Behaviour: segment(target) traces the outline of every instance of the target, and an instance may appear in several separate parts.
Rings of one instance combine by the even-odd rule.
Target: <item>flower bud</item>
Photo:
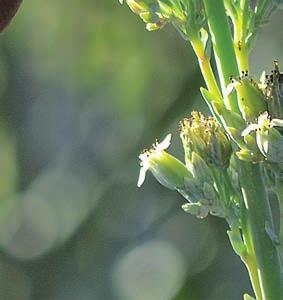
[[[146,26],[147,30],[151,31],[159,29],[166,25],[166,23],[170,21],[171,15],[173,11],[172,8],[170,12],[170,6],[165,4],[165,3],[161,6],[158,0],[127,0],[125,1],[130,8],[135,14],[139,15],[142,20],[146,23]],[[121,3],[125,2],[122,0],[120,0],[120,4]]]
[[[209,213],[209,207],[199,202],[195,203],[187,203],[182,205],[182,209],[186,212],[197,217],[198,218],[202,219],[206,217]]]
[[[255,121],[259,114],[263,113],[267,109],[267,105],[265,97],[258,85],[256,81],[252,78],[248,76],[248,74],[243,72],[242,78],[237,79],[231,76],[231,84],[227,87],[226,96],[234,89],[236,90],[238,101],[239,108],[241,112],[243,117],[247,122],[251,122]]]
[[[134,0],[126,0],[127,4],[132,11],[136,14],[137,14],[141,15],[140,14],[145,12],[148,11],[149,7],[148,6],[144,1]]]
[[[144,151],[139,157],[141,161],[140,163],[141,167],[138,181],[137,186],[139,187],[143,184],[147,170],[151,171],[155,177],[161,184],[170,189],[183,190],[184,188],[184,182],[185,178],[191,177],[191,175],[184,164],[180,161],[165,151],[169,147],[171,138],[171,133],[160,143],[156,142],[151,149]]]
[[[192,112],[192,117],[188,119],[184,119],[180,124],[180,135],[182,140],[185,153],[186,164],[189,166],[193,158],[193,153],[195,153],[204,160],[207,165],[213,165],[221,169],[226,169],[229,165],[230,158],[232,153],[232,148],[229,140],[223,129],[220,126],[215,119],[211,117],[205,118],[201,113],[197,112]]]

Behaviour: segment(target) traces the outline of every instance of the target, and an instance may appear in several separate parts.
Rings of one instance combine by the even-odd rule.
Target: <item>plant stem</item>
[[[239,74],[233,42],[229,26],[224,7],[223,0],[203,0],[208,20],[209,27],[212,40],[215,57],[220,81],[223,95],[227,86],[230,82],[230,76],[233,75],[237,76]],[[235,112],[239,112],[239,110],[235,93],[231,93],[229,96],[224,99],[225,106]]]
[[[249,67],[248,54],[249,52],[246,45],[242,43],[241,46],[236,43],[235,46],[235,51],[237,59],[238,69],[239,67],[240,72],[245,71],[249,71]]]
[[[246,211],[245,209],[241,211],[242,216],[241,217],[242,223],[241,236],[236,238],[243,241],[245,249],[244,251],[235,251],[241,258],[245,265],[246,265],[255,295],[257,300],[263,300],[262,296],[261,291],[259,279],[257,271],[256,255],[255,254],[253,242],[251,238],[250,228],[249,224],[246,224],[247,219],[246,215]],[[232,185],[228,174],[226,169],[222,174],[220,185],[225,185],[224,191],[228,188],[233,195],[237,198],[239,198],[239,196]],[[224,196],[226,199],[230,199],[225,194],[224,192]],[[234,236],[229,235],[230,240]],[[233,242],[236,244],[238,241]],[[238,199],[237,202],[241,202]],[[230,226],[231,228],[231,223]]]
[[[262,296],[259,279],[257,271],[257,267],[256,258],[253,241],[252,242],[251,235],[251,230],[250,226],[246,222],[248,217],[244,216],[243,217],[242,235],[246,248],[246,252],[241,258],[245,265],[246,265],[255,295],[257,300],[263,300]],[[243,213],[246,214],[245,210]]]
[[[222,96],[218,87],[218,85],[214,74],[210,63],[210,59],[205,55],[205,50],[200,40],[196,38],[192,40],[191,39],[191,44],[198,58],[200,68],[207,87],[210,92],[218,98],[222,100]]]
[[[283,244],[282,246],[283,238],[283,184],[282,180],[278,181],[276,185],[276,194],[279,205],[280,212],[280,216],[279,223],[280,221],[279,232],[279,238],[280,244],[279,249],[281,250],[280,253],[282,253],[282,260],[283,258]]]
[[[248,61],[249,49],[246,43],[246,37],[247,37],[250,18],[249,17],[249,0],[241,0],[241,9],[239,13],[237,18],[233,20],[234,30],[234,45],[237,61],[238,67],[240,71],[240,72],[249,70],[249,63]]]
[[[244,226],[243,230],[253,243],[259,281],[263,299],[268,300],[279,300],[283,297],[281,292],[280,261],[279,255],[275,245],[266,230],[267,223],[272,227],[273,221],[261,173],[261,167],[259,164],[255,165],[245,162],[239,160],[240,176],[241,184],[245,207],[245,210],[243,226]]]

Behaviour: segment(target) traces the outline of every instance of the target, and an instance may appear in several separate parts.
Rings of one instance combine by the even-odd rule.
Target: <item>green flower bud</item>
[[[173,9],[168,5],[157,0],[126,0],[126,2],[129,7],[135,14],[139,15],[142,20],[146,23],[147,30],[151,31],[159,29],[166,25],[170,21],[173,14]],[[124,2],[123,0],[120,0],[120,4]]]
[[[247,73],[243,73],[242,77],[238,79],[231,77],[231,84],[227,87],[226,95],[229,95],[234,88],[236,91],[238,100],[238,104],[243,117],[247,122],[251,122],[255,121],[259,114],[263,113],[267,109],[267,105],[265,97],[257,83],[253,78],[249,77]]]
[[[126,0],[126,2],[130,9],[136,14],[140,14],[144,12],[148,11],[149,7],[146,3],[145,1],[135,0]],[[119,1],[122,5],[124,1],[123,0],[119,0]]]
[[[254,152],[246,148],[244,148],[237,152],[236,153],[237,157],[241,160],[248,162],[257,163],[262,161],[265,160],[264,156],[258,151]]]
[[[150,150],[145,150],[139,157],[141,161],[140,163],[141,167],[138,181],[137,186],[139,187],[144,183],[146,173],[148,170],[152,172],[155,177],[161,184],[170,189],[183,190],[184,188],[184,181],[186,177],[191,177],[191,175],[184,164],[180,161],[165,151],[169,147],[171,138],[171,133],[160,143],[156,142]]]
[[[210,169],[207,165],[205,161],[202,159],[200,155],[199,155],[195,152],[192,153],[191,168],[189,169],[191,169],[193,176],[199,180],[200,182],[207,183],[213,183],[213,177],[212,173]]]
[[[232,148],[229,140],[227,136],[222,128],[215,119],[211,117],[205,118],[201,113],[197,112],[192,112],[192,118],[182,120],[180,124],[180,134],[183,144],[185,155],[186,164],[190,167],[193,157],[193,153],[195,153],[203,159],[207,165],[213,165],[221,169],[226,169],[229,165],[230,158],[232,153]]]
[[[158,1],[158,2],[160,9],[161,14],[166,18],[168,18],[172,17],[172,16],[174,12],[173,7],[168,4],[167,4],[162,1]]]
[[[204,218],[210,213],[219,217],[223,217],[227,216],[226,208],[225,208],[224,204],[220,201],[219,196],[217,192],[213,186],[205,182],[202,186],[195,184],[199,184],[199,180],[192,180],[186,181],[186,187],[192,189],[185,191],[189,197],[189,203],[182,206],[185,211],[198,217],[199,218]],[[189,192],[194,191],[192,194]]]
[[[202,185],[202,184],[198,178],[192,177],[194,178],[185,178],[184,185],[185,183],[185,189],[184,187],[185,195],[187,196],[184,196],[187,200],[191,202],[195,202],[199,201],[199,199],[203,198]]]
[[[209,207],[199,202],[195,203],[187,203],[183,205],[182,204],[182,209],[186,212],[197,217],[198,218],[202,219],[206,217],[209,213]]]

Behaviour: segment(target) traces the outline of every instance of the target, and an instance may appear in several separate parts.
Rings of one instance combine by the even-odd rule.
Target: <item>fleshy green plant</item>
[[[276,193],[281,210],[283,209],[283,74],[280,74],[278,62],[274,61],[274,71],[269,75],[263,74],[260,79],[251,76],[249,68],[249,54],[261,27],[266,23],[281,4],[283,0],[257,0],[253,6],[250,0],[126,0],[130,9],[144,21],[149,31],[160,29],[169,23],[173,25],[186,41],[190,42],[198,59],[200,68],[206,83],[206,88],[201,87],[201,93],[211,112],[212,117],[206,117],[198,112],[192,112],[191,116],[180,122],[180,135],[185,154],[184,163],[166,152],[170,144],[171,135],[167,136],[162,143],[157,143],[140,155],[141,167],[138,186],[142,186],[147,171],[151,171],[160,183],[170,189],[178,191],[188,202],[181,207],[187,212],[199,218],[203,218],[210,214],[226,219],[229,225],[228,236],[234,250],[241,258],[248,270],[256,299],[277,300],[283,299],[282,271],[279,253],[280,238],[283,234],[282,219],[280,233],[276,232],[269,200],[269,193]],[[211,55],[215,56],[216,72],[211,67]],[[248,295],[244,295],[244,299],[254,299]]]

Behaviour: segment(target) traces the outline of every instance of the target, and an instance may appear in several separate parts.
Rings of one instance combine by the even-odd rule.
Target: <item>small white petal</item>
[[[168,134],[162,142],[158,144],[158,148],[163,150],[167,149],[170,145],[172,136],[172,134]]]
[[[235,85],[233,84],[235,83],[230,83],[227,87],[225,91],[224,92],[224,97],[226,97],[230,95],[230,94],[233,90]]]
[[[145,180],[146,173],[148,169],[148,167],[146,166],[142,166],[140,169],[139,176],[137,184],[137,187],[141,187]]]
[[[275,127],[273,126],[279,127],[283,127],[283,120],[279,119],[273,119],[271,122],[271,127]]]
[[[257,124],[251,124],[242,132],[241,136],[245,136],[249,134],[249,133],[258,129],[259,127],[259,125]]]
[[[261,84],[264,84],[265,82],[266,77],[266,73],[264,70],[261,75],[260,80]]]
[[[145,153],[141,153],[139,156],[139,158],[141,162],[142,163],[140,163],[142,167],[148,160],[149,155],[146,151]]]
[[[258,125],[262,126],[263,125],[268,125],[269,127],[270,123],[269,116],[267,112],[265,112],[261,114],[258,118]]]

